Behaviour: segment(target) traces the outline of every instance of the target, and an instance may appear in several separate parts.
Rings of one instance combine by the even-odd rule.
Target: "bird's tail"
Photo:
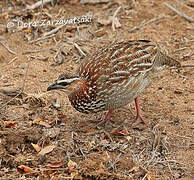
[[[155,65],[160,67],[164,66],[175,67],[179,68],[181,67],[181,63],[167,55],[161,52],[159,52],[157,56],[155,61]]]

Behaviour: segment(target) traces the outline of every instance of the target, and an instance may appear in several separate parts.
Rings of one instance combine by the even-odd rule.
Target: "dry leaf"
[[[76,32],[77,28],[78,27],[67,27],[66,30],[66,32],[71,32],[75,30]]]
[[[75,5],[76,4],[77,4],[79,0],[71,0],[71,4]]]
[[[139,169],[140,168],[135,166],[133,167],[129,170],[129,173],[132,173],[133,171],[133,173],[138,171]]]
[[[112,19],[110,17],[107,19],[100,19],[102,18],[97,19],[97,22],[102,25],[106,25],[104,26],[109,25],[112,23]]]
[[[54,145],[50,145],[45,147],[38,153],[38,155],[42,155],[43,156],[48,153],[52,152],[53,150],[56,146]]]
[[[147,179],[149,180],[153,180],[153,178],[151,176],[151,172],[149,170],[147,173]]]
[[[50,129],[45,129],[44,132],[44,136],[51,138],[54,138],[59,135],[59,134],[61,130],[60,128],[48,128]]]
[[[103,140],[101,140],[99,144],[101,145],[106,144],[108,144],[110,142],[105,139]]]
[[[34,120],[33,120],[32,124],[39,124],[42,120],[43,122],[43,119],[39,117],[40,118],[38,118]]]
[[[91,150],[96,144],[94,140],[93,140],[89,142],[87,147],[88,147],[89,150]]]
[[[118,135],[118,129],[113,129],[111,132],[111,134],[116,135]]]
[[[129,135],[128,131],[124,129],[124,130],[119,131],[118,133],[124,136],[128,136]]]
[[[0,92],[8,96],[15,96],[19,94],[20,92],[21,94],[21,88],[15,87],[0,87]]]
[[[130,136],[125,136],[125,138],[129,141],[133,138]]]
[[[71,172],[71,179],[77,179],[77,177],[76,177],[79,173],[78,174],[78,170]]]
[[[91,134],[99,132],[99,130],[92,129],[88,129],[83,132]]]
[[[42,149],[41,148],[38,144],[35,144],[31,143],[31,144],[36,151],[38,152]]]
[[[50,180],[59,180],[59,179],[56,175],[52,175],[54,176],[51,176]]]
[[[107,151],[103,151],[98,153],[102,158],[104,161],[107,161],[108,157],[108,155]]]
[[[47,123],[48,122],[42,121],[40,121],[39,125],[46,126],[44,127],[50,128],[52,126]]]
[[[2,18],[6,20],[7,19],[9,18],[9,14],[8,13],[4,13],[2,16]]]
[[[100,37],[104,35],[105,33],[106,35],[106,30],[103,28],[100,29],[94,32],[94,35],[98,37]]]
[[[111,134],[117,135],[121,136],[119,135],[128,136],[129,135],[128,131],[124,129],[123,130],[113,129],[111,132]]]
[[[68,164],[67,164],[70,171],[72,171],[76,170],[77,166],[77,163],[71,160],[69,160]]]
[[[15,128],[17,125],[17,123],[12,121],[8,121],[4,123],[4,126],[10,128]]]
[[[50,176],[50,175],[55,173],[56,171],[57,170],[52,170],[44,169],[40,168],[40,170],[43,175],[47,177]]]
[[[59,117],[57,118],[62,119],[67,119],[67,115],[63,114],[61,114],[57,116]]]
[[[21,165],[17,167],[17,172],[21,174],[26,174],[24,173],[29,174],[35,173],[34,172],[31,168],[24,165]]]
[[[31,29],[28,27],[23,29],[24,33],[29,34],[31,33]]]
[[[63,161],[64,163],[63,159],[62,161],[57,162],[49,164],[48,166],[47,164],[47,168],[58,168],[63,165]]]
[[[39,125],[40,125],[50,128],[48,127],[52,127],[46,122],[45,122],[43,118],[40,117],[38,118],[34,120],[33,120],[32,124]]]

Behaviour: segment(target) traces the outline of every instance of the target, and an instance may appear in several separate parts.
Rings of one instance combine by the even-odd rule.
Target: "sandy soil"
[[[165,6],[162,0],[144,0],[132,1],[117,0],[106,3],[82,4],[77,0],[67,1],[59,1],[55,4],[46,4],[42,10],[42,17],[40,7],[28,12],[24,11],[26,4],[31,5],[37,1],[23,1],[11,0],[0,2],[0,128],[0,179],[98,179],[173,179],[188,180],[194,178],[194,144],[193,140],[194,120],[194,77],[193,68],[169,69],[163,71],[159,77],[139,98],[142,115],[146,124],[134,126],[133,121],[135,117],[135,107],[133,103],[129,106],[114,111],[108,123],[104,126],[96,128],[94,120],[104,119],[105,112],[89,115],[81,114],[71,107],[66,95],[60,92],[46,92],[48,85],[60,74],[66,72],[74,72],[83,58],[83,54],[71,43],[75,41],[85,54],[90,53],[108,41],[127,39],[147,39],[158,45],[167,53],[184,64],[194,64],[194,25],[178,15]],[[30,22],[46,19],[45,22],[84,16],[91,17],[91,22],[84,22],[80,24],[70,24],[63,27],[51,37],[39,40],[46,33],[57,27],[57,25],[26,28],[17,26],[17,21]],[[166,0],[170,4],[184,12],[189,16],[193,16],[194,7],[191,1],[180,1],[184,4]],[[122,7],[116,15],[121,27],[116,27],[115,32],[110,20],[120,5]],[[14,22],[16,26],[7,28],[7,22]],[[20,94],[22,86],[24,90]]]

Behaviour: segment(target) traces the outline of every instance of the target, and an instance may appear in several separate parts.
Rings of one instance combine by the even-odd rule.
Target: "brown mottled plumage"
[[[76,74],[74,75],[69,75],[65,74],[60,76],[53,84],[48,87],[48,90],[57,89],[61,90],[67,93],[71,103],[75,109],[83,113],[96,113],[96,112],[109,110],[109,113],[106,118],[107,120],[111,111],[126,105],[135,99],[137,111],[137,119],[141,121],[137,99],[137,98],[152,82],[157,75],[159,71],[163,70],[167,66],[175,66],[180,67],[180,63],[161,52],[158,47],[150,43],[150,41],[144,40],[140,40],[136,41],[126,41],[113,43],[85,58],[81,64]]]

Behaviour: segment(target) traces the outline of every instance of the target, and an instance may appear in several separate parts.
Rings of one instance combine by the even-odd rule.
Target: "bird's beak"
[[[56,90],[61,90],[63,87],[60,85],[59,85],[55,82],[53,83],[52,84],[48,86],[47,91]]]

